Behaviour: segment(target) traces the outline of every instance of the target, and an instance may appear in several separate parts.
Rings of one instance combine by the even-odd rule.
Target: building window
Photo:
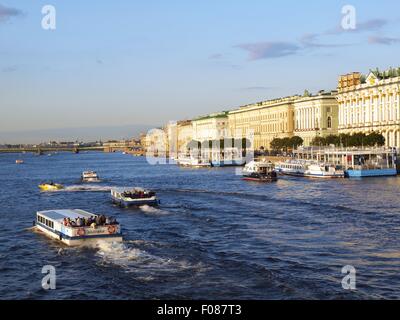
[[[331,129],[332,127],[332,121],[331,117],[328,117],[327,120],[327,125],[328,129]]]

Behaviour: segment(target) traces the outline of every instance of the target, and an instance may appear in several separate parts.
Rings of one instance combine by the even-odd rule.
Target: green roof
[[[192,121],[196,121],[209,119],[216,118],[224,118],[228,116],[228,111],[222,111],[224,112],[213,113],[205,116],[201,116],[192,120]]]

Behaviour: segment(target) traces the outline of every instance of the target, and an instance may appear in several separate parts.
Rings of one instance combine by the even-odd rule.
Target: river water
[[[242,181],[233,168],[186,169],[171,165],[149,165],[145,159],[122,154],[84,153],[79,154],[60,153],[50,156],[0,154],[0,299],[367,299],[400,298],[400,178],[372,178],[361,180],[342,179],[329,181],[284,177],[276,183],[264,184]],[[98,248],[68,248],[31,230],[36,210],[79,208],[116,217],[124,229],[124,243],[116,245],[99,244]],[[135,209],[121,209],[111,204],[109,190],[116,186],[141,186],[154,189],[162,201],[159,209],[145,206]],[[42,269],[46,264],[56,267],[56,290],[44,290],[41,285]],[[347,291],[342,288],[342,268],[348,264],[356,269],[356,291]],[[96,170],[103,179],[102,183],[83,185],[79,181],[81,172],[88,169]],[[42,194],[36,186],[47,179],[66,185],[66,190]],[[15,165],[16,158],[26,161],[21,165]]]

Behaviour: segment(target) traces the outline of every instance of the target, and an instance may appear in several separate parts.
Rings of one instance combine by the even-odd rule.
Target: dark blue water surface
[[[76,154],[60,153],[50,156],[37,156],[30,154],[0,154],[0,299],[276,299],[337,299],[400,298],[400,178],[373,178],[361,180],[333,180],[327,181],[285,177],[272,184],[261,184],[242,181],[233,168],[185,169],[172,165],[149,165],[145,159],[119,154],[87,153]],[[37,210],[79,208],[93,212],[114,215],[121,222],[125,235],[124,243],[117,245],[101,244],[98,249],[69,248],[30,230]],[[136,209],[121,209],[112,205],[108,189],[114,186],[141,186],[155,189],[162,202],[159,208],[143,207]],[[357,271],[357,290],[350,292],[343,289],[341,269],[346,265],[353,265]],[[46,291],[41,286],[43,265],[54,265],[57,273],[57,289]],[[79,176],[84,169],[95,169],[103,179],[102,183],[86,185],[88,191],[79,191]],[[40,193],[37,185],[44,180],[53,180],[67,186],[66,190],[52,193]],[[22,166],[14,164],[17,157],[26,161]]]

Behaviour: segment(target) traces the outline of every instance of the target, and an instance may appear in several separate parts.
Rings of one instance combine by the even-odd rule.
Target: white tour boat
[[[159,204],[155,192],[141,188],[125,189],[116,189],[111,190],[112,201],[122,207],[138,206],[145,205],[155,205]]]
[[[273,181],[277,181],[278,177],[273,164],[271,162],[257,161],[252,161],[245,165],[242,171],[243,180],[255,181],[266,182]]]
[[[99,176],[98,175],[95,171],[84,171],[81,176],[81,180],[84,182],[99,182],[100,180]]]
[[[299,176],[304,176],[305,173],[308,167],[308,165],[306,161],[294,160],[287,160],[283,162],[279,162],[276,166],[276,169],[282,174],[286,175]]]
[[[288,160],[284,162],[280,162],[277,166],[279,172],[285,175],[321,178],[343,178],[345,175],[344,170],[339,166],[327,163],[319,163],[315,161],[309,160],[304,160],[298,159],[296,160]]]
[[[96,215],[80,209],[65,209],[63,210],[57,210],[39,211],[36,215],[35,228],[49,237],[60,241],[69,246],[93,245],[99,241],[116,242],[122,242],[122,237],[120,225],[114,219],[108,218],[103,215]]]

